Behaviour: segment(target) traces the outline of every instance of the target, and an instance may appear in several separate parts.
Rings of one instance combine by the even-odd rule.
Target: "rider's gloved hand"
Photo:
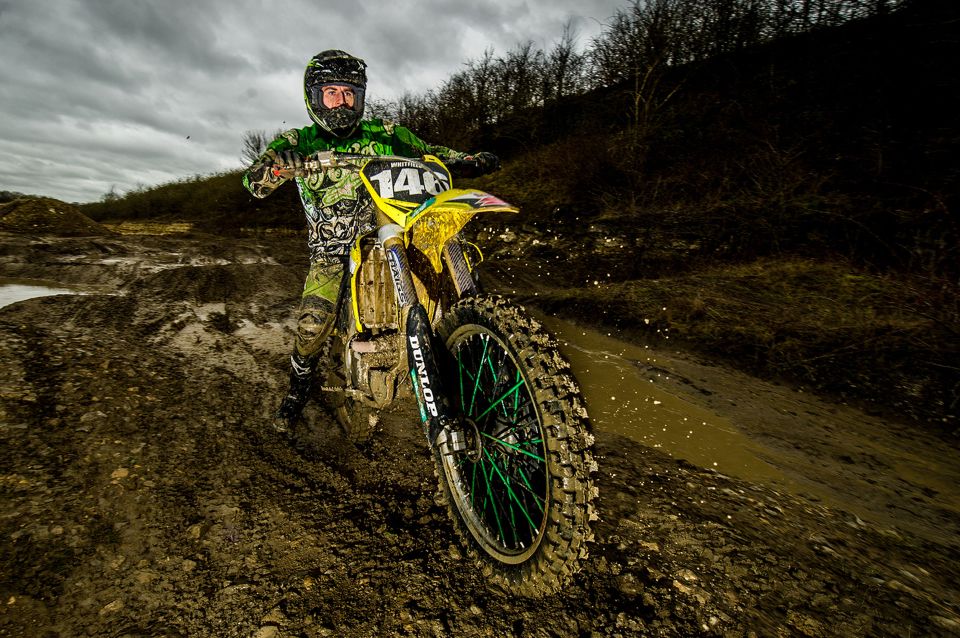
[[[294,150],[289,149],[277,152],[274,165],[278,168],[289,169],[297,173],[301,172],[304,168],[304,160],[302,156]]]
[[[480,174],[485,174],[493,172],[500,169],[501,165],[498,157],[492,153],[486,152],[478,152],[464,159],[476,161],[478,169]]]

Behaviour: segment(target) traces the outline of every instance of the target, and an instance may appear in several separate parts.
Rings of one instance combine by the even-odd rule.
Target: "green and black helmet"
[[[347,137],[355,131],[364,111],[364,96],[366,85],[366,62],[340,50],[327,50],[314,56],[307,65],[304,77],[304,96],[308,112],[312,120],[322,128],[337,137]],[[354,103],[352,107],[345,104],[334,108],[325,107],[323,99],[323,87],[330,84],[347,84],[354,90]]]

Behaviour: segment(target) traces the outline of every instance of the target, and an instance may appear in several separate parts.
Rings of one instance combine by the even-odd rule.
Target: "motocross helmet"
[[[366,85],[366,62],[340,50],[327,50],[314,56],[307,65],[304,77],[304,96],[308,112],[312,120],[323,129],[336,137],[347,137],[354,132],[361,119],[364,109],[364,96]],[[350,106],[343,104],[333,108],[325,107],[323,99],[323,87],[330,84],[346,84],[354,90],[354,104]]]

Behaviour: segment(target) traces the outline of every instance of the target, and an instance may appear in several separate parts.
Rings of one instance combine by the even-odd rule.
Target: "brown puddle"
[[[562,352],[571,363],[588,405],[588,412],[595,431],[619,434],[650,447],[659,449],[674,457],[726,474],[749,480],[771,480],[787,484],[787,478],[776,468],[757,456],[758,448],[728,420],[663,390],[634,361],[656,365],[656,357],[648,350],[555,318],[536,316],[560,342]]]

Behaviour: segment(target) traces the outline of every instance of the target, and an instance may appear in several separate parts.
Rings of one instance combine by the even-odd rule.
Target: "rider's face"
[[[354,107],[356,96],[353,88],[347,85],[337,84],[330,84],[322,87],[322,96],[324,106],[330,109],[336,108],[342,105],[346,105],[349,109]]]

